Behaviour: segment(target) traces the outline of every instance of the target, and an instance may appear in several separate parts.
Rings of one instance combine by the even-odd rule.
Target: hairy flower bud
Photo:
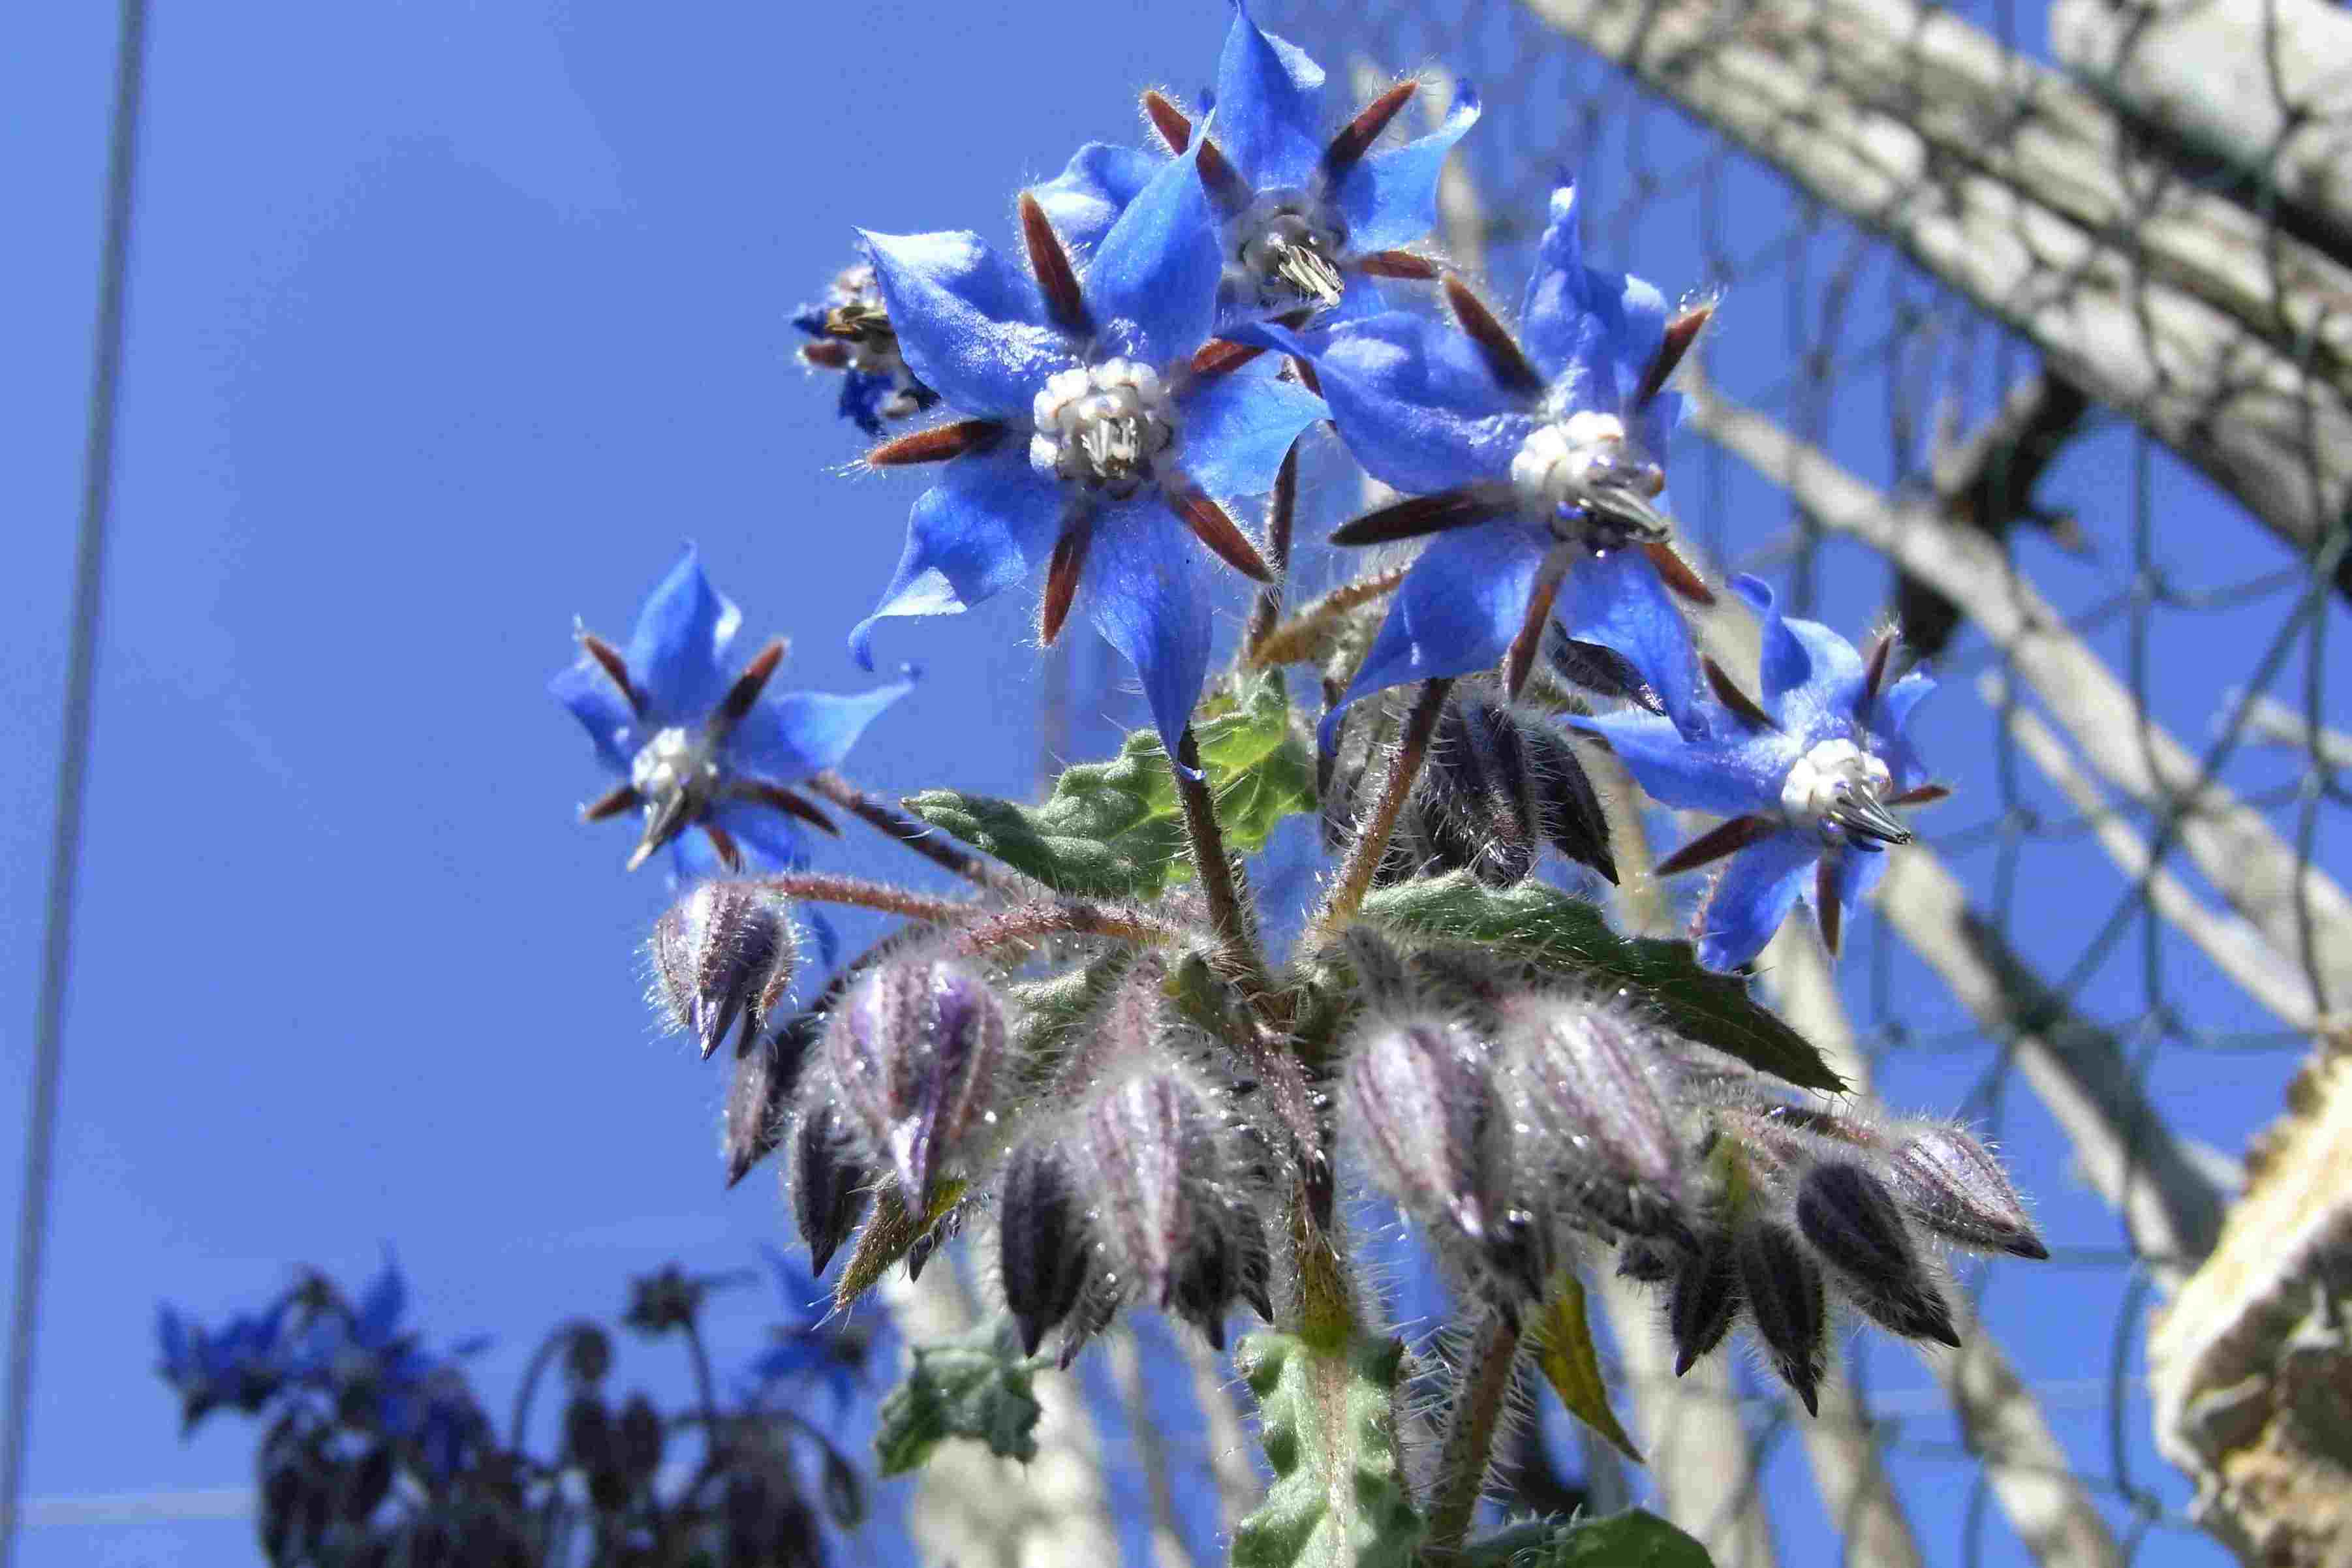
[[[1569,684],[1605,696],[1624,699],[1656,714],[1664,715],[1664,706],[1646,684],[1637,667],[1623,655],[1601,644],[1572,639],[1556,621],[1547,627],[1543,653],[1554,674]]]
[[[1971,1135],[1954,1128],[1927,1124],[1904,1128],[1907,1135],[1894,1148],[1886,1169],[1897,1197],[1912,1217],[1929,1228],[1963,1246],[1982,1250],[1997,1250],[2030,1260],[2047,1260],[2049,1251],[2029,1221],[2018,1195],[1990,1152]]]
[[[1486,1049],[1456,1023],[1418,1019],[1375,1028],[1365,1036],[1349,1057],[1340,1089],[1340,1109],[1379,1185],[1423,1224],[1447,1224],[1475,1244],[1486,1241],[1488,1212],[1496,1205],[1487,1192],[1481,1143],[1495,1107]]]
[[[1739,1228],[1735,1243],[1740,1286],[1750,1317],[1778,1374],[1797,1393],[1810,1414],[1818,1415],[1818,1383],[1822,1374],[1826,1323],[1822,1273],[1787,1228],[1770,1221],[1753,1221]]]
[[[1794,1210],[1801,1233],[1834,1273],[1858,1309],[1891,1332],[1906,1337],[1933,1339],[1956,1348],[1960,1343],[1948,1306],[1920,1261],[1894,1197],[1884,1183],[1856,1164],[1829,1160],[1806,1172],[1799,1186]]]
[[[593,1392],[583,1392],[568,1403],[564,1416],[564,1453],[567,1460],[584,1473],[593,1497],[600,1508],[614,1508],[625,1501],[627,1486],[617,1432],[605,1403]]]
[[[1549,1152],[1564,1170],[1570,1200],[1605,1223],[1632,1234],[1686,1235],[1687,1228],[1676,1208],[1685,1153],[1676,1118],[1663,1094],[1654,1049],[1636,1017],[1606,1001],[1527,995],[1504,1004],[1504,1042],[1513,1060],[1515,1092],[1526,1114],[1553,1145]]]
[[[1007,1165],[999,1202],[1001,1269],[1007,1305],[1015,1316],[1025,1354],[1034,1355],[1045,1333],[1066,1317],[1076,1304],[1087,1280],[1092,1244],[1081,1199],[1068,1168],[1053,1145],[1033,1142],[1016,1148]]]
[[[796,936],[783,900],[742,882],[711,881],[695,886],[657,919],[649,944],[655,979],[654,1001],[674,1029],[696,1035],[702,1057],[709,1058],[739,1019],[743,1021],[746,1045],[763,1026],[765,1014],[787,991],[796,965]]]
[[[820,1276],[865,1209],[871,1174],[849,1149],[841,1113],[830,1101],[821,1101],[803,1109],[794,1127],[787,1175],[795,1225],[810,1251],[812,1270]]]
[[[1212,1112],[1197,1088],[1179,1073],[1162,1071],[1133,1077],[1096,1100],[1085,1121],[1085,1148],[1097,1197],[1098,1229],[1127,1277],[1115,1281],[1125,1290],[1164,1307],[1172,1301],[1178,1280],[1195,1265],[1198,1249],[1223,1244],[1223,1226],[1231,1218],[1217,1189],[1224,1173]]]
[[[666,1442],[662,1418],[646,1395],[641,1392],[633,1394],[623,1406],[618,1427],[619,1451],[624,1467],[638,1488],[649,1484],[659,1468]]]
[[[1675,1278],[1685,1256],[1673,1248],[1653,1239],[1629,1237],[1619,1245],[1615,1272],[1619,1277],[1647,1284],[1664,1284]]]
[[[566,1377],[575,1385],[593,1385],[601,1382],[610,1368],[613,1354],[609,1337],[601,1327],[592,1323],[583,1323],[575,1327],[566,1335],[563,1350],[563,1366]]]
[[[887,965],[866,977],[834,1015],[824,1040],[827,1067],[856,1126],[877,1158],[887,1161],[898,1176],[907,1209],[920,1214],[928,1204],[932,1176],[961,1152],[969,1134],[994,1115],[993,1101],[1001,1087],[1008,1037],[1002,1008],[982,981],[959,967],[943,963],[910,962]]]
[[[1696,1247],[1675,1257],[1667,1306],[1669,1332],[1676,1354],[1675,1372],[1679,1377],[1719,1344],[1729,1328],[1738,1305],[1738,1267],[1728,1238],[1717,1231],[1702,1236]]]

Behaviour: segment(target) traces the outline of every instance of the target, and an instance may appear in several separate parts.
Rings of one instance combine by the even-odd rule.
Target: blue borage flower
[[[341,1400],[352,1395],[372,1398],[379,1428],[393,1438],[415,1443],[425,1466],[443,1478],[457,1473],[491,1437],[489,1425],[457,1363],[488,1346],[487,1337],[469,1338],[443,1356],[427,1353],[404,1323],[409,1291],[395,1261],[388,1253],[383,1269],[349,1310],[326,1310],[314,1316],[302,1334],[293,1360],[295,1379]]]
[[[1730,969],[1748,962],[1765,946],[1800,896],[1812,903],[1831,952],[1839,946],[1843,914],[1884,869],[1884,849],[1910,842],[1912,835],[1889,808],[1930,803],[1948,792],[1930,782],[1905,732],[1910,714],[1935,684],[1919,671],[1885,685],[1894,637],[1882,635],[1866,657],[1826,625],[1781,616],[1770,589],[1752,577],[1732,582],[1761,621],[1761,702],[1749,697],[1709,661],[1705,669],[1712,693],[1699,711],[1704,728],[1695,736],[1655,715],[1630,712],[1568,721],[1609,741],[1643,790],[1666,806],[1726,814],[1729,819],[1659,863],[1659,874],[1671,874],[1733,856],[1701,913],[1698,956],[1711,968]]]
[[[1425,237],[1435,224],[1437,181],[1448,152],[1480,116],[1479,101],[1468,83],[1457,83],[1447,116],[1437,131],[1402,146],[1374,153],[1371,145],[1420,89],[1418,81],[1402,81],[1382,93],[1334,134],[1324,107],[1325,73],[1303,50],[1256,27],[1245,6],[1237,3],[1219,63],[1214,93],[1216,128],[1197,152],[1199,171],[1217,219],[1223,256],[1219,298],[1222,324],[1361,303],[1367,311],[1381,308],[1377,292],[1360,287],[1363,277],[1433,278],[1435,264],[1399,248]],[[1045,213],[1076,253],[1090,251],[1162,161],[1152,153],[1094,143],[1081,149],[1061,176],[1035,190]],[[1142,96],[1145,113],[1171,152],[1185,154],[1196,137],[1192,117],[1165,95],[1150,90]]]
[[[1539,649],[1557,602],[1569,635],[1623,655],[1678,723],[1690,723],[1698,672],[1686,629],[1664,588],[1705,604],[1714,597],[1668,545],[1660,458],[1681,402],[1662,387],[1708,318],[1707,305],[1669,315],[1661,294],[1645,281],[1584,265],[1573,187],[1557,190],[1515,337],[1466,286],[1449,274],[1443,287],[1460,329],[1397,311],[1306,334],[1276,323],[1238,329],[1234,337],[1311,361],[1342,439],[1369,473],[1410,497],[1342,526],[1333,542],[1363,546],[1437,533],[1409,570],[1374,643],[1326,726],[1326,737],[1349,702],[1391,685],[1505,666],[1506,685],[1516,695]]]
[[[1018,270],[971,233],[865,236],[907,362],[965,419],[889,442],[868,455],[876,466],[944,460],[940,481],[914,504],[904,556],[877,610],[852,632],[851,652],[870,669],[872,629],[884,618],[961,612],[1045,564],[1040,636],[1053,642],[1082,590],[1096,626],[1138,670],[1156,726],[1174,756],[1208,670],[1213,627],[1208,563],[1192,540],[1259,581],[1271,576],[1258,550],[1215,497],[1264,494],[1300,431],[1328,412],[1319,397],[1274,376],[1275,361],[1204,347],[1212,331],[1221,260],[1196,167],[1199,143],[1148,181],[1078,266],[1032,193],[1018,204],[1029,267]]]
[[[800,350],[805,364],[845,373],[837,412],[871,437],[880,438],[887,422],[903,419],[937,405],[939,395],[917,378],[903,361],[870,266],[858,265],[838,274],[821,300],[802,307],[793,319],[793,325],[815,340]]]
[[[751,1396],[756,1402],[775,1390],[806,1382],[819,1383],[830,1393],[836,1420],[856,1400],[863,1368],[876,1350],[873,1334],[833,1320],[831,1291],[799,1260],[770,1246],[764,1249],[782,1305],[783,1321],[772,1328],[772,1345],[754,1359],[749,1369]],[[886,1333],[888,1320],[886,1315],[878,1321]]]
[[[235,1316],[215,1333],[184,1317],[168,1302],[158,1305],[159,1373],[182,1397],[184,1424],[191,1427],[213,1408],[229,1405],[249,1414],[258,1410],[283,1387],[291,1369],[285,1323],[291,1298],[282,1299],[263,1313]]]
[[[582,656],[551,680],[550,692],[585,727],[602,761],[622,782],[582,810],[591,821],[640,808],[646,829],[627,864],[633,871],[665,843],[671,845],[679,880],[747,869],[780,869],[804,863],[803,841],[793,818],[834,833],[830,819],[790,786],[838,764],[871,720],[912,688],[915,673],[865,695],[773,694],[765,690],[786,649],[782,638],[770,642],[738,675],[730,677],[722,662],[740,622],[740,611],[711,587],[690,545],[641,609],[625,653],[583,629],[577,632]]]

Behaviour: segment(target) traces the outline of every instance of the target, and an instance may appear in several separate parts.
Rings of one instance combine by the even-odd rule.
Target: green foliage
[[[1245,1339],[1235,1360],[1260,1404],[1264,1446],[1275,1475],[1265,1503],[1236,1530],[1232,1558],[1234,1568],[1410,1568],[1423,1531],[1400,1470],[1394,1405],[1404,1348],[1400,1339],[1356,1334],[1323,1351],[1295,1336],[1262,1332]]]
[[[1539,1521],[1517,1525],[1468,1547],[1462,1555],[1464,1568],[1713,1568],[1705,1547],[1676,1527],[1643,1510],[1636,1509],[1604,1518],[1561,1522]]]
[[[1425,940],[1451,941],[1501,950],[1556,971],[1629,990],[1649,1004],[1675,1031],[1801,1087],[1837,1093],[1846,1087],[1814,1046],[1752,997],[1744,979],[1701,968],[1688,942],[1622,936],[1609,929],[1596,905],[1533,882],[1503,892],[1486,888],[1465,872],[1374,891],[1364,902],[1360,917],[1397,933]]]
[[[881,1402],[875,1441],[883,1477],[902,1474],[920,1467],[938,1445],[950,1437],[983,1441],[995,1455],[1026,1462],[1037,1453],[1033,1431],[1042,1410],[1033,1393],[1032,1363],[1022,1353],[1010,1313],[1001,1313],[963,1334],[937,1344],[915,1348],[909,1375]]]
[[[1528,1322],[1527,1338],[1537,1365],[1569,1411],[1637,1464],[1644,1461],[1613,1413],[1591,1333],[1583,1284],[1573,1270],[1564,1269],[1552,1276],[1546,1300]]]
[[[835,1310],[846,1312],[961,1201],[969,1185],[960,1177],[936,1180],[929,1207],[921,1216],[911,1215],[905,1207],[898,1186],[894,1182],[883,1184],[876,1195],[873,1213],[861,1230],[850,1259],[844,1266],[835,1286]]]
[[[1093,897],[1149,897],[1192,875],[1179,801],[1164,749],[1151,731],[1129,734],[1118,758],[1108,762],[1074,765],[1061,775],[1045,803],[1034,807],[952,790],[930,790],[908,799],[905,807],[919,818],[1065,893]],[[1313,756],[1305,737],[1294,728],[1283,682],[1270,674],[1248,679],[1238,693],[1219,692],[1200,707],[1192,727],[1227,846],[1234,852],[1255,852],[1282,817],[1316,809]]]

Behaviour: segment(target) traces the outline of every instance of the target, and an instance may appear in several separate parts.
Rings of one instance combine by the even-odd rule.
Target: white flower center
[[[1342,232],[1310,215],[1308,199],[1295,191],[1262,194],[1228,229],[1234,240],[1227,280],[1234,295],[1267,308],[1285,309],[1303,305],[1326,309],[1340,301],[1345,282],[1335,262],[1346,241]]]
[[[1168,455],[1177,440],[1178,428],[1174,404],[1153,369],[1129,360],[1113,359],[1095,366],[1066,370],[1051,376],[1033,402],[1034,433],[1030,454],[1033,468],[1084,488],[1123,499],[1153,477],[1155,461]]]
[[[1539,426],[1528,436],[1512,460],[1510,477],[1522,514],[1549,526],[1557,537],[1599,549],[1614,548],[1633,537],[1662,537],[1665,520],[1647,502],[1664,489],[1664,474],[1655,465],[1639,461],[1630,449],[1622,420],[1612,414],[1581,410]]]
[[[719,778],[714,739],[701,731],[674,727],[658,731],[641,747],[632,761],[631,782],[644,801],[649,818],[684,799],[707,798],[715,792]]]
[[[1869,823],[1874,819],[1889,820],[1883,802],[1892,785],[1891,773],[1885,762],[1847,739],[1822,740],[1799,758],[1783,781],[1780,804],[1782,812],[1792,826],[1814,828],[1828,842],[1851,838],[1857,822]],[[1885,841],[1895,841],[1882,829],[1864,831],[1864,837]]]

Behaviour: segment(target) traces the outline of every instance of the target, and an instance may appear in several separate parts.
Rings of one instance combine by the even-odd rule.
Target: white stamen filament
[[[1307,198],[1297,191],[1264,194],[1227,229],[1232,240],[1227,280],[1235,294],[1270,308],[1294,308],[1303,304],[1324,309],[1339,302],[1345,281],[1335,262],[1345,244],[1340,231],[1309,215]]]
[[[1843,837],[1843,831],[1831,822],[1829,814],[1848,796],[1863,792],[1882,802],[1893,785],[1886,763],[1845,738],[1822,741],[1800,757],[1784,779],[1780,803],[1782,814],[1795,827],[1812,827],[1832,841]]]
[[[1155,463],[1174,446],[1178,431],[1173,403],[1152,368],[1124,359],[1112,359],[1096,366],[1069,369],[1053,375],[1033,400],[1034,433],[1030,453],[1033,468],[1090,490],[1123,498],[1153,476]]]
[[[1624,424],[1616,415],[1591,411],[1580,411],[1539,426],[1527,437],[1511,463],[1510,477],[1524,516],[1550,527],[1557,536],[1598,548],[1622,542],[1622,524],[1610,528],[1607,517],[1596,513],[1618,511],[1619,507],[1594,508],[1588,504],[1608,493],[1645,500],[1663,490],[1663,474],[1653,465],[1638,463],[1629,450]]]

